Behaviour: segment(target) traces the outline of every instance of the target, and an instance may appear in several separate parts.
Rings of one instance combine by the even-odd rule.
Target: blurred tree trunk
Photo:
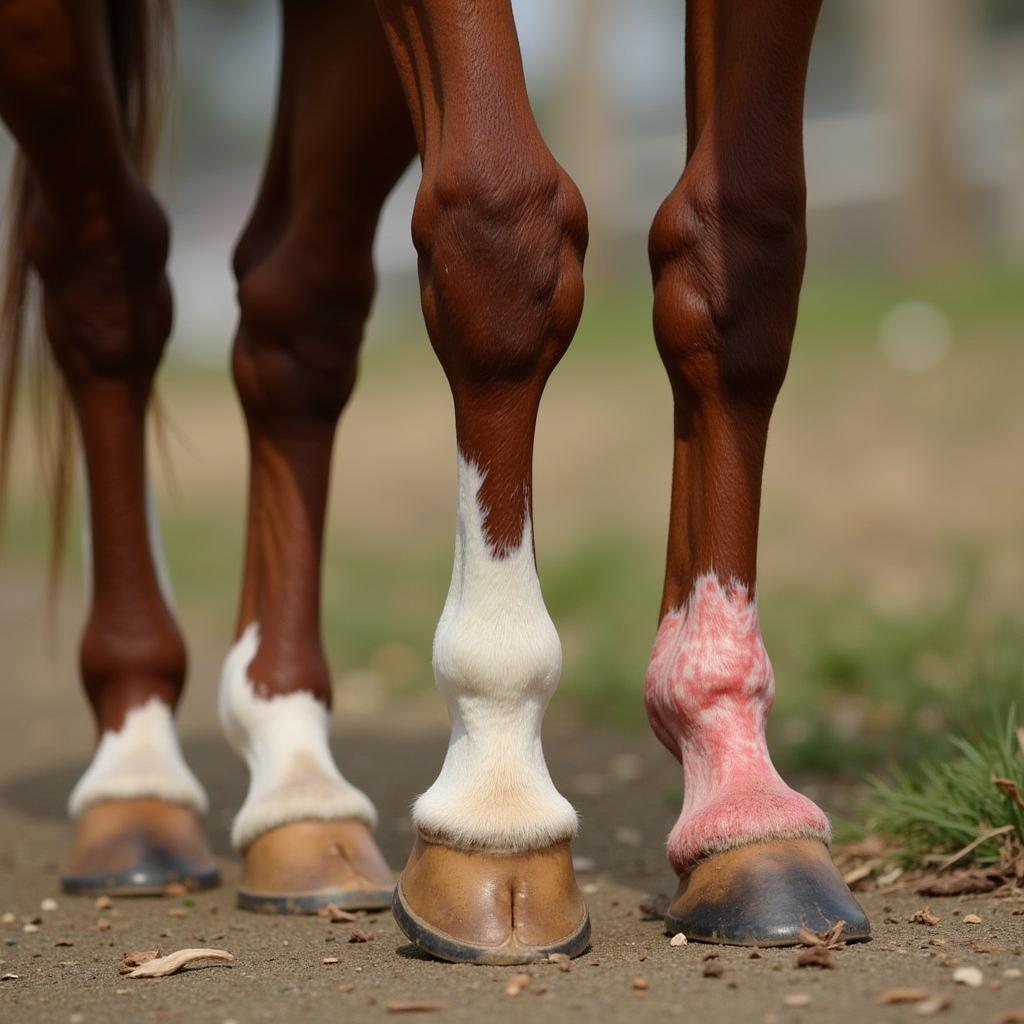
[[[868,46],[866,61],[871,86],[896,124],[894,164],[904,172],[904,191],[897,199],[892,220],[894,253],[911,270],[927,270],[964,259],[971,245],[971,197],[965,177],[957,126],[958,109],[965,94],[970,66],[981,25],[982,6],[979,0],[859,0],[865,16]]]
[[[1024,36],[1016,35],[1008,37],[1001,49],[1002,77],[1006,85],[1006,92],[1010,105],[1010,117],[1008,139],[1010,150],[1009,174],[1002,196],[1000,215],[1004,242],[1011,256],[1024,261]]]
[[[611,115],[600,50],[604,44],[609,0],[575,0],[573,7],[573,25],[566,57],[560,117],[560,136],[564,139],[567,167],[582,192],[589,214],[590,241],[586,259],[587,282],[600,283],[608,279],[615,264],[614,241],[609,226],[610,213],[613,208],[615,175],[612,164]]]

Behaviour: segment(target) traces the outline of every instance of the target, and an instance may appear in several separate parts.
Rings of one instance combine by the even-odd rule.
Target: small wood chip
[[[113,904],[111,898],[106,895],[100,895],[94,902],[95,909],[100,911],[112,909]]]
[[[339,963],[339,957],[326,957],[321,961],[325,965],[333,965]]]
[[[19,979],[19,974],[8,972],[0,975],[0,981],[11,981]]]
[[[327,920],[332,923],[352,922],[358,920],[357,915],[348,911],[342,909],[333,903],[329,903],[324,907],[318,910],[317,915],[319,918]]]
[[[677,947],[687,945],[688,941],[685,935],[680,932],[673,935],[670,941],[670,946]]]
[[[350,931],[348,941],[350,943],[365,943],[370,941],[373,939],[373,935],[359,928],[352,928]]]
[[[806,1007],[812,1003],[812,997],[806,993],[791,993],[784,995],[783,1000],[784,1005],[791,1007]]]
[[[819,945],[802,950],[797,959],[796,966],[800,968],[807,967],[814,967],[831,970],[834,966],[830,949],[824,945]]]
[[[930,926],[935,926],[939,924],[941,919],[934,914],[927,905],[914,913],[909,919],[909,923],[914,924],[920,924]]]
[[[547,958],[549,962],[557,965],[558,969],[562,972],[567,973],[571,971],[571,959],[566,953],[550,953]]]
[[[885,1007],[898,1006],[908,1002],[923,1002],[927,999],[932,998],[932,993],[926,988],[888,988],[879,997],[880,1004]]]
[[[121,974],[127,974],[139,967],[156,959],[161,955],[159,948],[151,948],[153,949],[126,951],[123,956],[117,971]]]
[[[813,947],[823,947],[827,949],[836,949],[846,944],[841,937],[846,925],[846,921],[840,920],[834,923],[827,931],[818,933],[802,927],[798,933],[800,941],[804,946]]]
[[[406,1013],[433,1012],[443,1010],[445,1003],[420,1000],[390,1000],[385,1004],[386,1012],[395,1014]]]
[[[637,992],[645,992],[649,990],[649,983],[647,978],[643,976],[635,976],[632,980],[631,985],[632,989]]]
[[[186,895],[189,892],[187,886],[180,882],[171,882],[166,885],[162,892],[163,896],[168,897],[178,897]]]
[[[994,1020],[996,1024],[1024,1024],[1024,1008],[1012,1008],[997,1014]]]
[[[1024,799],[1017,784],[1013,780],[1003,777],[992,776],[991,782],[998,787],[1017,807],[1024,809]]]
[[[915,889],[918,894],[928,896],[945,896],[992,892],[1003,883],[997,872],[977,870],[955,872],[928,879],[920,883]]]
[[[232,961],[236,958],[228,951],[216,949],[199,948],[197,949],[183,949],[152,960],[136,968],[128,974],[128,978],[147,978],[168,976],[176,973],[189,964],[197,961],[209,959],[221,961]]]
[[[55,947],[70,947],[74,945],[73,940],[63,938],[55,941],[54,944]]]
[[[179,907],[175,907],[167,910],[167,916],[180,919],[188,917],[188,910],[185,908]]]
[[[952,997],[945,995],[935,995],[923,1001],[918,1002],[914,1009],[915,1014],[921,1016],[930,1016],[940,1012],[948,1008],[952,1005],[953,1001]]]
[[[974,913],[963,916],[963,923],[974,925],[983,923],[981,917]]]
[[[716,960],[709,960],[705,962],[703,970],[703,977],[716,978],[723,976],[724,969],[721,963]]]
[[[505,995],[512,997],[518,997],[524,989],[529,986],[531,978],[529,974],[525,973],[515,973],[509,980],[505,988]]]

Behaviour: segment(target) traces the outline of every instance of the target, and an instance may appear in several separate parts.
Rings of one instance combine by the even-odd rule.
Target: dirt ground
[[[388,914],[368,916],[359,925],[373,937],[369,942],[349,942],[352,926],[311,918],[257,917],[234,909],[233,891],[239,867],[227,846],[227,825],[243,794],[244,771],[214,730],[211,700],[197,701],[186,727],[186,753],[211,793],[211,834],[222,860],[224,883],[221,889],[189,898],[117,899],[109,910],[97,910],[92,899],[61,896],[56,875],[70,834],[62,806],[88,752],[88,720],[79,699],[48,701],[43,693],[8,693],[0,720],[0,912],[18,916],[0,929],[0,1019],[7,1024],[26,1022],[211,1022],[376,1020],[397,1014],[388,1003],[410,1001],[437,1004],[421,1015],[444,1020],[649,1020],[679,1017],[705,1021],[893,1021],[917,1019],[911,1005],[879,1005],[879,994],[896,987],[918,987],[953,1000],[939,1019],[964,1022],[1024,1020],[1006,1011],[1024,1012],[1024,901],[973,898],[929,901],[941,922],[933,927],[907,923],[924,901],[909,893],[864,898],[875,928],[874,941],[834,953],[835,969],[797,968],[795,950],[766,950],[756,959],[747,950],[702,946],[671,947],[658,921],[645,918],[639,906],[648,895],[668,894],[673,884],[661,850],[679,795],[677,770],[652,739],[627,741],[606,735],[554,734],[547,741],[553,775],[581,811],[583,827],[577,850],[593,921],[594,947],[565,973],[549,964],[528,968],[530,983],[517,997],[506,994],[507,982],[522,969],[444,965],[427,959],[407,944]],[[410,799],[434,777],[444,745],[444,734],[431,727],[355,721],[335,735],[335,748],[347,773],[372,793],[382,813],[381,842],[392,863],[400,865],[410,843],[406,812]],[[122,951],[157,946],[165,952],[196,945],[226,948],[237,957],[233,965],[203,967],[158,980],[127,980],[116,972]],[[954,984],[954,968],[975,965],[984,975],[979,989]],[[706,955],[717,954],[721,977],[704,977]],[[56,898],[57,909],[40,908],[47,897]],[[969,913],[980,915],[981,924],[964,924]],[[39,922],[25,931],[25,917]]]

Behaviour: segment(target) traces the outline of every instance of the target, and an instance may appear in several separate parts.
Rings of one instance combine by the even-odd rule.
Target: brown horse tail
[[[17,154],[7,195],[3,269],[0,284],[0,526],[7,503],[14,427],[21,373],[27,363],[34,379],[34,407],[41,472],[51,511],[50,587],[52,596],[59,578],[66,536],[66,524],[73,476],[74,434],[69,398],[43,344],[39,288],[21,242],[33,196],[33,183],[23,155]],[[107,0],[107,17],[114,76],[127,146],[133,163],[143,175],[148,176],[157,152],[167,70],[173,41],[171,0]]]

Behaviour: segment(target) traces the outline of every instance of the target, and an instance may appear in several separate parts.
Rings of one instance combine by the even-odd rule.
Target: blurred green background
[[[760,607],[778,684],[772,748],[783,767],[854,778],[891,759],[914,759],[941,733],[1024,694],[1024,100],[1024,12],[1016,4],[957,0],[828,0],[823,14],[808,91],[807,149],[811,243],[797,341],[769,440],[760,547]],[[666,533],[671,452],[671,401],[652,338],[644,237],[650,218],[683,168],[683,4],[674,0],[578,0],[559,4],[515,2],[534,105],[554,153],[580,184],[592,215],[587,307],[576,341],[552,380],[542,408],[536,456],[536,542],[544,595],[564,641],[566,667],[552,716],[631,730],[644,728],[641,682],[656,623]],[[225,366],[235,312],[227,258],[255,189],[273,107],[278,23],[274,4],[180,0],[177,98],[159,190],[174,215],[177,325],[161,384],[172,470],[153,459],[164,530],[180,611],[193,654],[193,683],[209,703],[219,659],[230,641],[240,567],[246,468],[243,429]],[[448,389],[422,332],[408,219],[417,177],[413,168],[388,206],[378,245],[381,288],[368,334],[360,385],[341,426],[334,469],[324,590],[325,641],[336,673],[339,713],[393,713],[433,722],[442,712],[430,678],[430,640],[448,585],[454,517],[454,439]],[[46,514],[38,496],[32,433],[21,429],[0,577],[0,607],[40,612],[29,632],[24,614],[0,616],[0,645],[14,677],[44,671],[73,681],[74,638],[82,603],[76,560],[71,558],[55,629],[45,624]]]

